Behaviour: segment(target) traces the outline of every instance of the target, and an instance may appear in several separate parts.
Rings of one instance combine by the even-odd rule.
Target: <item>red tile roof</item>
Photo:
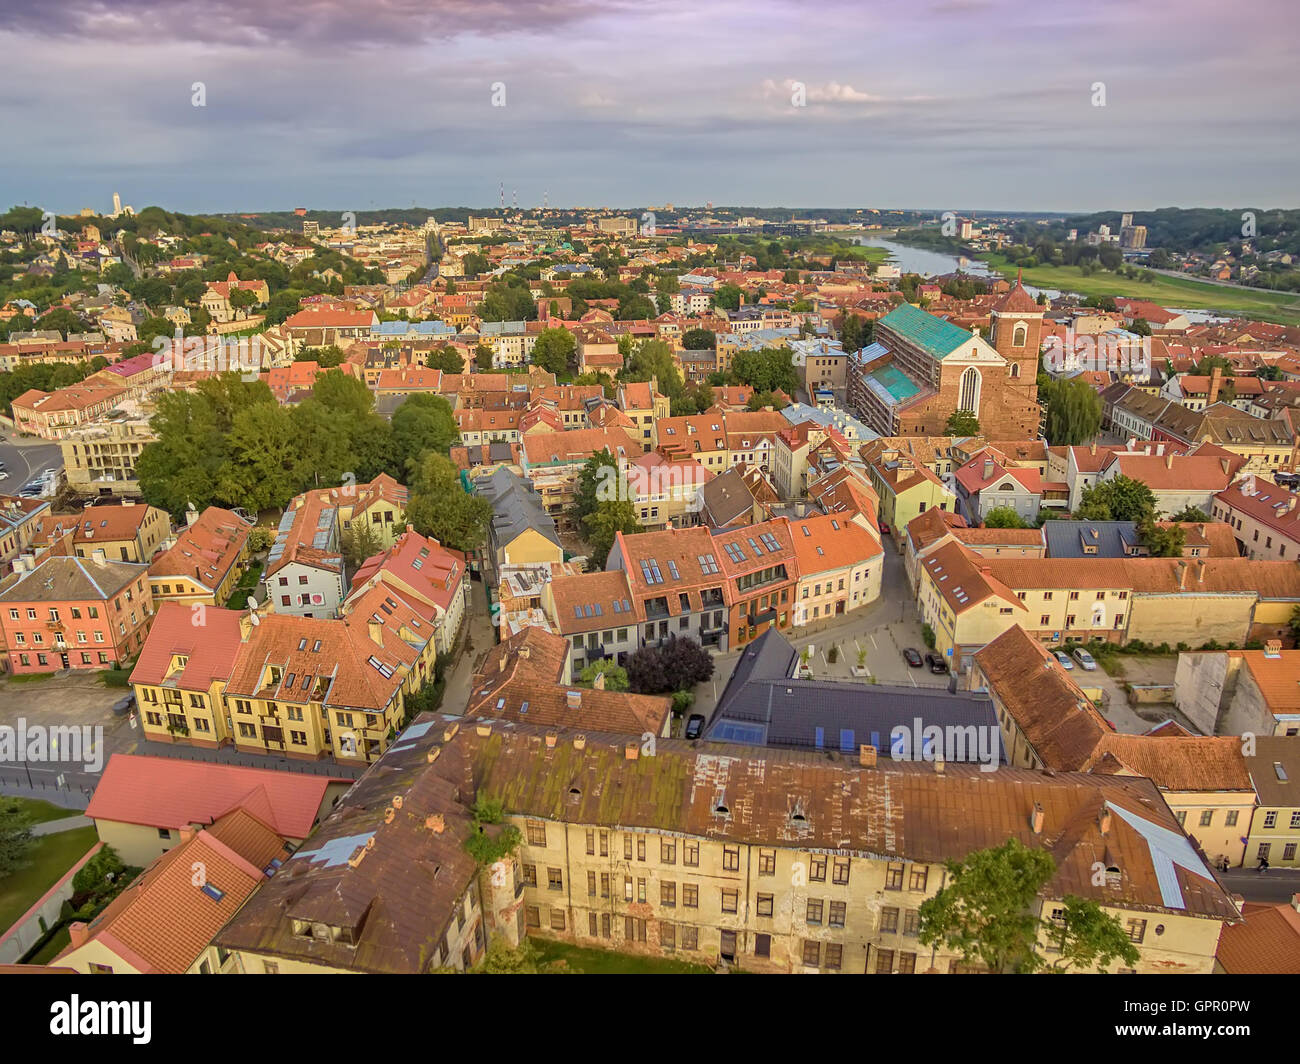
[[[85,814],[93,820],[102,820],[159,828],[178,829],[196,825],[210,825],[234,809],[245,809],[286,839],[304,839],[310,834],[330,783],[345,782],[330,776],[240,766],[210,761],[114,753],[110,757]]]

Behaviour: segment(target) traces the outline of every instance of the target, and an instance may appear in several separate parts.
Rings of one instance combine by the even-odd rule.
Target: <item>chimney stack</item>
[[[101,567],[107,564],[106,551],[102,548],[93,550],[92,557],[94,564]]]
[[[85,944],[89,938],[89,927],[88,923],[79,921],[68,924],[68,930],[71,946],[75,949]]]
[[[1166,469],[1172,469],[1174,457],[1174,454],[1172,452],[1165,454],[1165,463]]]
[[[876,747],[869,744],[861,744],[859,751],[859,761],[860,767],[871,768],[875,767],[877,763],[878,752]]]
[[[574,710],[581,708],[581,691],[577,689],[571,689],[567,691],[566,698],[567,709]]]
[[[427,817],[425,823],[426,828],[435,834],[441,834],[445,829],[445,819],[443,814],[432,814]]]
[[[593,682],[593,688],[597,690],[605,690],[605,674],[603,671],[597,674]]]
[[[1108,807],[1103,806],[1098,819],[1099,832],[1104,836],[1108,835],[1110,830],[1112,814]]]
[[[983,478],[987,480],[992,477],[994,463],[991,458],[985,457],[983,465]]]
[[[625,759],[630,760],[638,760],[640,749],[638,742],[634,740],[625,743]]]
[[[1044,812],[1041,803],[1035,802],[1031,813],[1030,822],[1031,829],[1034,834],[1042,834],[1044,823]]]

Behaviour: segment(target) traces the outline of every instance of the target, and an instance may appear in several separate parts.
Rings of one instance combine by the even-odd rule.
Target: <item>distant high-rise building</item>
[[[1120,226],[1121,230],[1132,227],[1133,214],[1129,213],[1126,213],[1121,215],[1121,221]]]
[[[316,236],[319,232],[319,222],[314,220],[303,220],[303,234],[306,236]]]
[[[122,211],[120,195],[116,191],[113,195],[114,216],[120,215]]]
[[[1130,225],[1121,229],[1120,240],[1121,247],[1128,249],[1137,250],[1145,248],[1147,236],[1147,228],[1141,225],[1135,226]]]

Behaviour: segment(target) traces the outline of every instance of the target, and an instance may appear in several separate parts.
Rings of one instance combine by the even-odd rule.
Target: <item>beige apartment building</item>
[[[1139,777],[1035,772],[1010,767],[989,775],[976,766],[876,761],[871,746],[854,755],[801,754],[600,733],[424,714],[392,746],[390,773],[372,772],[342,800],[315,836],[269,880],[215,939],[237,954],[241,970],[422,971],[469,967],[486,940],[534,934],[601,948],[777,973],[912,973],[971,971],[951,951],[921,946],[919,907],[945,885],[945,862],[1012,838],[1053,852],[1058,867],[1035,909],[1046,920],[1058,914],[1068,893],[1091,898],[1119,920],[1141,953],[1136,971],[1209,973],[1222,925],[1241,918],[1236,906],[1185,838],[1152,782]],[[518,829],[518,846],[468,863],[463,841],[476,833],[498,835],[504,822]],[[501,802],[503,820],[477,823],[469,805],[474,798]],[[395,908],[368,904],[368,898],[407,896],[412,904]],[[421,870],[431,863],[441,867],[436,879]]]
[[[61,441],[60,445],[69,489],[84,494],[123,495],[139,495],[139,486],[136,476],[136,464],[145,446],[156,440],[146,417],[119,421],[108,421],[70,431]]]

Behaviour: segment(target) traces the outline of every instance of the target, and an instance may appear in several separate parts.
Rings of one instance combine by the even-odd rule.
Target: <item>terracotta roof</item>
[[[1249,670],[1264,699],[1269,711],[1274,714],[1300,714],[1300,650],[1287,649],[1274,658],[1260,650],[1232,652],[1240,658]]]
[[[987,678],[990,691],[1005,708],[1047,769],[1062,771],[1085,771],[1146,776],[1165,791],[1254,791],[1238,739],[1230,737],[1131,735],[1114,732],[1068,673],[1042,645],[1017,624],[975,654],[976,663]]]
[[[231,511],[209,506],[192,524],[179,532],[172,547],[154,557],[148,569],[151,577],[184,577],[195,580],[207,589],[215,589],[237,561],[251,531],[251,525]]]
[[[28,573],[12,573],[0,583],[0,602],[11,604],[30,602],[69,602],[102,601],[113,597],[126,586],[147,573],[147,567],[141,564],[114,561],[96,562],[89,559],[61,556],[49,556]]]
[[[616,456],[623,455],[634,457],[643,453],[643,447],[622,429],[593,428],[539,433],[525,437],[522,442],[525,459],[530,465],[542,465],[581,462],[606,449]]]
[[[1027,613],[1025,605],[1019,600],[1014,590],[990,571],[988,560],[979,557],[957,542],[953,541],[936,549],[923,560],[923,566],[949,606],[958,614],[975,607],[989,598],[998,598],[1014,609]]]
[[[865,562],[884,553],[880,541],[873,533],[848,517],[837,515],[820,515],[789,522],[789,532],[798,565],[798,575],[802,578],[829,571],[848,568]]]
[[[115,753],[111,755],[85,813],[92,819],[171,829],[211,824],[235,809],[246,809],[284,838],[301,839],[310,835],[328,786],[341,780],[329,776],[240,766],[209,761]]]
[[[610,570],[601,572],[554,576],[550,585],[554,606],[554,622],[559,632],[568,637],[574,634],[635,625],[638,619],[632,603],[632,593],[625,570]]]
[[[1016,284],[991,308],[994,313],[1010,315],[1015,314],[1043,314],[1045,308],[1037,304],[1034,298],[1026,291],[1018,278]]]
[[[1247,903],[1242,908],[1243,922],[1223,926],[1215,958],[1228,974],[1300,974],[1300,915],[1292,903],[1269,904]]]
[[[147,973],[183,974],[197,959],[215,935],[265,879],[271,861],[290,857],[282,838],[241,810],[226,814],[229,822],[212,831],[203,831],[160,856],[89,925],[88,935],[135,967]],[[193,882],[195,864],[203,867],[206,882],[205,889],[196,889]]]

